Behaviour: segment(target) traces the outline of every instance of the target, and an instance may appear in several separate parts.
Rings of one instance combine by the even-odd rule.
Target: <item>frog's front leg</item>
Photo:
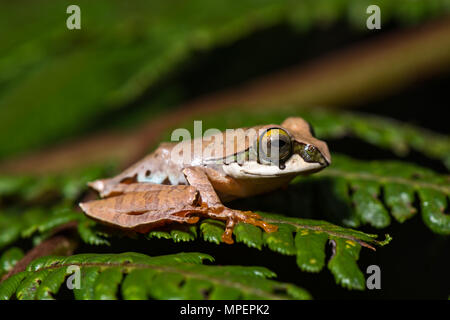
[[[190,167],[183,170],[187,180],[191,186],[194,186],[200,193],[202,201],[208,208],[206,215],[211,218],[226,221],[226,228],[224,233],[222,236],[222,241],[229,244],[233,244],[232,234],[234,227],[237,222],[242,222],[254,225],[262,228],[267,232],[273,232],[277,230],[277,227],[261,220],[261,218],[258,214],[248,211],[241,211],[228,208],[223,205],[214,189],[205,172],[200,167]]]

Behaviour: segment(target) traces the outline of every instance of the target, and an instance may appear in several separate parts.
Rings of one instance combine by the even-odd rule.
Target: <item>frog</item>
[[[163,142],[152,152],[114,177],[92,181],[87,184],[99,193],[100,199],[79,203],[80,207],[87,216],[103,224],[134,232],[145,233],[172,223],[191,224],[198,223],[200,219],[210,219],[223,221],[225,226],[221,239],[224,243],[233,244],[233,230],[238,223],[246,223],[260,228],[269,233],[276,231],[278,226],[266,222],[258,213],[229,208],[224,204],[234,199],[250,197],[261,194],[268,194],[277,189],[285,187],[296,177],[309,175],[320,171],[331,164],[331,156],[326,142],[316,138],[312,126],[301,117],[289,117],[280,124],[269,124],[237,129],[231,135],[229,130],[202,137],[175,142]]]

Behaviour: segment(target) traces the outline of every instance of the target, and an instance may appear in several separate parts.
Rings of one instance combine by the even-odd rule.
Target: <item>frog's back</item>
[[[176,143],[162,143],[155,151],[114,177],[107,179],[101,179],[92,182],[88,185],[98,191],[101,197],[108,196],[117,184],[124,183],[131,183],[140,182],[144,183],[165,184],[177,185],[182,184],[188,184],[182,172],[183,168],[183,164],[172,161],[171,157],[171,153]]]
[[[137,182],[142,182],[160,184],[170,184],[172,185],[187,184],[186,180],[182,172],[184,166],[183,162],[172,155],[172,152],[177,143],[161,143],[156,150],[134,165],[126,171],[131,171],[127,175],[135,176]]]

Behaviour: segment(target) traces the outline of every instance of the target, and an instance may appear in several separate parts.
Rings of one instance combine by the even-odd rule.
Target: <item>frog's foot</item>
[[[277,226],[264,222],[259,215],[250,211],[244,211],[236,210],[225,207],[219,207],[214,209],[207,214],[214,219],[226,220],[226,227],[224,232],[222,236],[222,241],[228,244],[233,244],[233,240],[232,235],[235,225],[239,222],[247,223],[261,228],[266,232],[270,233],[275,231],[279,228]]]
[[[264,222],[259,215],[252,212],[247,211],[233,210],[222,205],[221,201],[213,187],[208,177],[203,169],[199,167],[190,167],[184,169],[183,172],[190,185],[195,187],[200,194],[202,201],[202,206],[206,211],[206,216],[214,219],[226,221],[226,228],[224,233],[222,236],[222,241],[229,244],[233,244],[232,233],[235,225],[239,222],[251,224],[261,228],[268,232],[273,232],[277,230],[276,226]]]

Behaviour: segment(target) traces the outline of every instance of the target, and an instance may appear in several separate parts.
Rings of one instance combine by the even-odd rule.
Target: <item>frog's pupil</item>
[[[281,167],[285,167],[281,163],[285,162],[291,154],[291,142],[289,136],[281,129],[270,129],[263,134],[260,141],[258,160],[263,160],[268,161],[272,163],[277,164]]]

